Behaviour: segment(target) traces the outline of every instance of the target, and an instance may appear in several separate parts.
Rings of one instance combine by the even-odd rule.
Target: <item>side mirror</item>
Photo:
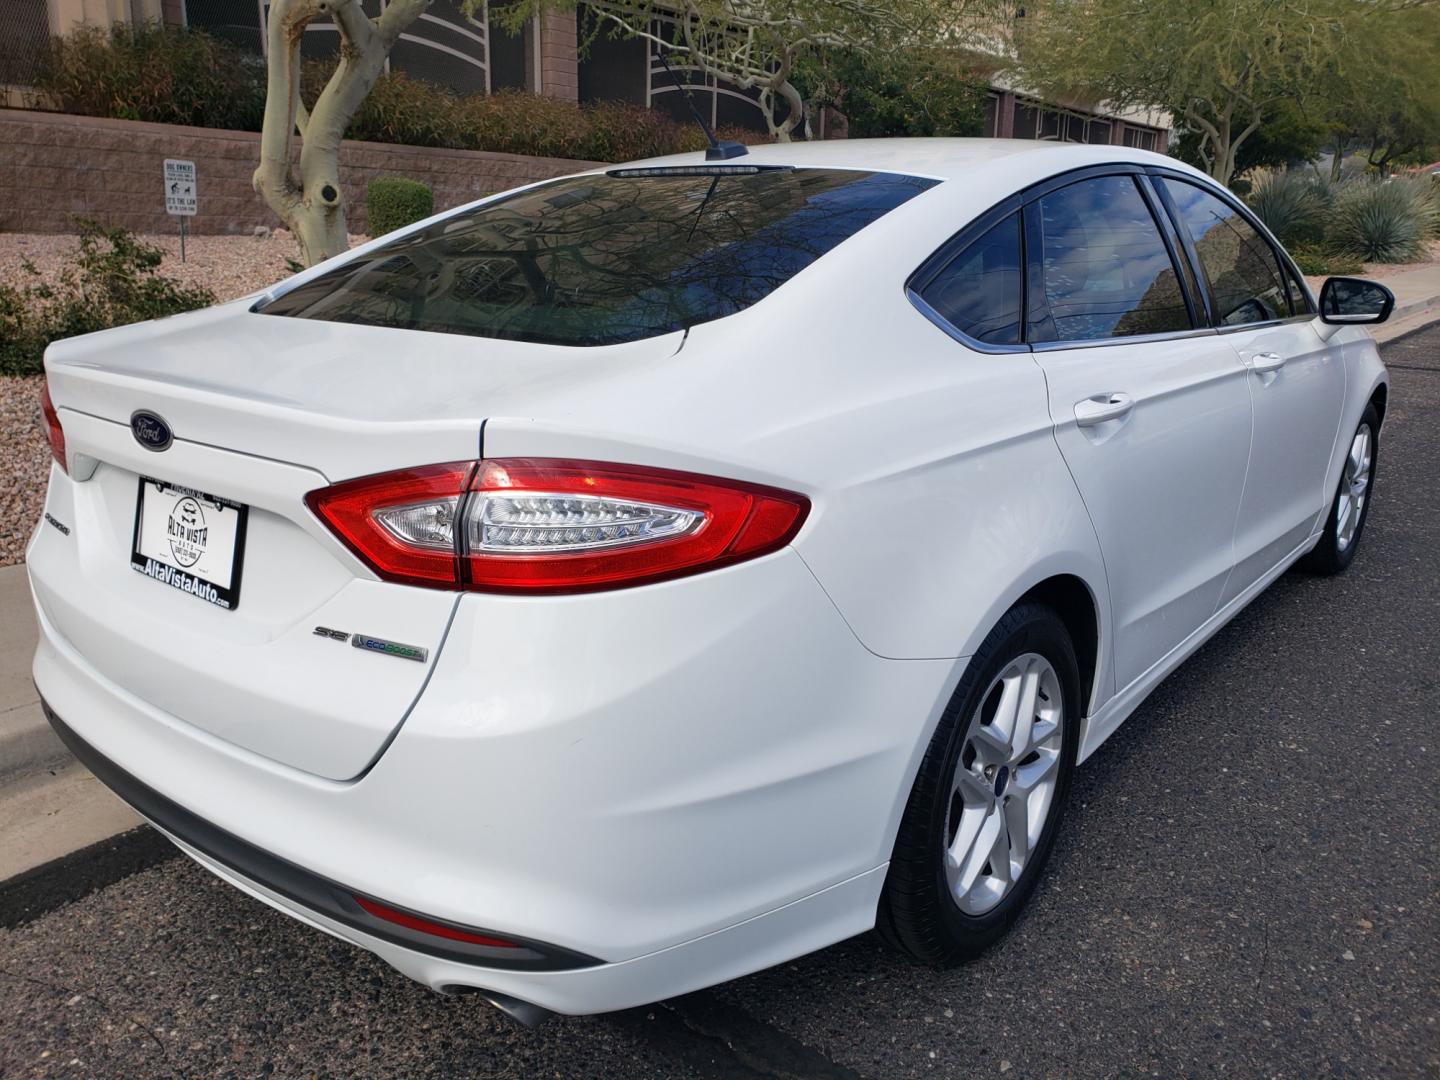
[[[1346,277],[1331,277],[1324,282],[1320,296],[1320,318],[1325,324],[1381,324],[1391,315],[1395,302],[1394,295],[1386,286],[1368,280]]]

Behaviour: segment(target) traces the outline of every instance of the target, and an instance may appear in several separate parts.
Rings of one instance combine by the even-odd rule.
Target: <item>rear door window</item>
[[[1045,195],[1038,199],[1043,297],[1053,324],[1053,331],[1042,336],[1058,341],[1084,341],[1188,330],[1193,327],[1174,262],[1146,202],[1131,176],[1118,174],[1080,181]]]
[[[1160,180],[1172,199],[1183,227],[1188,230],[1215,305],[1216,317],[1221,326],[1238,326],[1287,318],[1291,313],[1290,289],[1299,289],[1281,276],[1279,259],[1269,243],[1234,207],[1192,184],[1166,177]],[[1302,312],[1308,307],[1301,294]]]
[[[757,302],[846,239],[937,182],[929,179],[890,173],[827,169],[758,168],[751,166],[671,175],[645,169],[566,178],[451,216],[351,260],[287,292],[257,310],[273,315],[567,345],[594,346],[649,338],[730,315]]]
[[[921,296],[938,315],[963,334],[978,342],[997,345],[1018,344],[1021,340],[1021,237],[1019,213],[1015,213],[996,224],[968,245],[925,286]]]

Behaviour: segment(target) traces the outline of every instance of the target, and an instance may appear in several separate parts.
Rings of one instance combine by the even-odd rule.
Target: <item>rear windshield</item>
[[[597,175],[562,179],[453,216],[349,261],[257,308],[266,314],[566,345],[602,345],[652,337],[732,314],[756,302],[850,236],[934,184],[933,180],[889,173],[790,168],[688,175]]]

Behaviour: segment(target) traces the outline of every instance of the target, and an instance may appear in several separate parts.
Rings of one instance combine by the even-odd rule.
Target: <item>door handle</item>
[[[1247,366],[1254,372],[1258,374],[1272,373],[1280,370],[1286,364],[1286,357],[1273,352],[1261,352],[1253,354],[1247,362]]]
[[[1130,395],[1119,392],[1096,395],[1076,403],[1074,409],[1076,424],[1081,427],[1092,427],[1108,421],[1122,418],[1134,408],[1134,400]]]

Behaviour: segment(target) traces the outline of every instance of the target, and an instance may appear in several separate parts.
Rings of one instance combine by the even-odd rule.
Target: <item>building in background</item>
[[[524,90],[582,103],[615,99],[658,109],[685,123],[690,113],[675,80],[685,83],[695,103],[713,126],[733,125],[762,132],[767,130],[755,94],[672,63],[674,78],[655,59],[647,42],[592,33],[588,13],[537,16],[520,33],[509,33],[494,24],[486,7],[467,17],[457,0],[436,0],[393,48],[387,69],[463,93],[487,93],[505,89]],[[108,26],[116,22],[147,20],[198,28],[263,58],[267,45],[264,31],[268,0],[0,0],[0,85],[25,86],[45,40],[81,24]],[[1032,98],[998,78],[991,81],[984,134],[995,137],[1125,145],[1166,153],[1170,134],[1168,117],[1161,113],[1113,112],[1094,105],[1057,105]],[[340,35],[329,23],[312,23],[307,28],[302,53],[315,59],[334,54]],[[385,0],[363,0],[367,12],[376,16]],[[582,55],[579,42],[590,39]]]

